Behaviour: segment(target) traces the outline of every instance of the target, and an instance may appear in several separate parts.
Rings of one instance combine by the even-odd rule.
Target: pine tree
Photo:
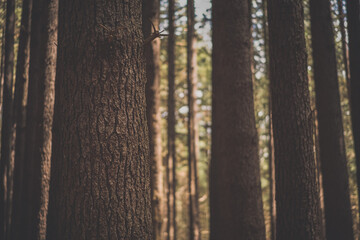
[[[250,1],[243,1],[235,0],[229,1],[213,0],[213,58],[212,89],[213,93],[212,104],[212,154],[210,168],[210,239],[214,240],[227,239],[265,239],[265,231],[262,200],[261,191],[257,133],[255,121],[251,64],[252,53],[251,49],[250,12]]]
[[[54,121],[54,135],[47,239],[152,239],[152,222],[151,211],[149,147],[146,114],[145,86],[146,80],[143,50],[143,36],[141,27],[142,17],[142,0],[125,0],[113,1],[95,0],[94,4],[81,0],[62,0],[59,6],[59,38]]]
[[[286,0],[273,0],[268,2],[269,43],[270,59],[270,72],[275,154],[276,196],[277,219],[276,224],[276,236],[277,240],[300,239],[322,239],[322,227],[319,196],[319,189],[316,179],[316,167],[313,148],[313,113],[310,107],[310,101],[307,74],[307,57],[304,33],[304,22],[303,1],[299,0],[290,1]]]

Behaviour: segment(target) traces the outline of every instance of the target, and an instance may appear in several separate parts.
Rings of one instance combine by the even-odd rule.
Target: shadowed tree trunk
[[[12,152],[13,134],[13,81],[14,59],[14,41],[15,19],[15,0],[7,0],[6,9],[5,47],[4,79],[3,92],[3,105],[2,120],[1,143],[0,175],[0,239],[7,239],[9,229],[10,217],[9,207],[11,200],[10,198],[12,189],[9,189],[12,179],[8,178],[12,176],[13,164]]]
[[[350,74],[350,100],[352,123],[356,163],[357,168],[360,169],[360,104],[360,70],[359,66],[360,60],[360,4],[359,0],[347,0],[346,8],[347,10],[348,32],[349,38],[349,52]],[[357,173],[357,182],[358,192],[360,192],[360,171],[358,170]],[[359,195],[359,201],[360,199],[360,193]]]
[[[161,123],[160,100],[160,38],[155,39],[145,47],[146,67],[147,80],[146,87],[147,111],[147,117],[149,130],[150,150],[151,172],[151,187],[152,207],[153,229],[153,235],[154,239],[159,240],[163,239],[163,233],[165,229],[163,228],[164,206],[163,173],[161,138]],[[159,31],[160,17],[160,0],[143,0],[143,33],[145,38],[150,36],[154,31],[153,26]]]
[[[176,122],[175,113],[175,21],[175,0],[169,0],[168,12],[169,24],[168,49],[168,117],[168,141],[167,172],[167,239],[170,240],[176,240],[176,155],[175,140],[176,136],[175,127]]]
[[[310,102],[307,75],[307,58],[304,33],[304,21],[303,4],[301,0],[290,1],[286,0],[273,0],[268,2],[269,39],[270,61],[270,72],[275,153],[276,193],[276,210],[277,214],[276,221],[276,236],[277,240],[300,239],[308,240],[317,239],[322,239],[322,226],[320,209],[319,188],[316,179],[316,167],[313,146],[313,114],[310,107]]]
[[[50,173],[51,146],[52,140],[52,123],[53,119],[54,91],[57,49],[57,24],[58,4],[56,0],[47,1],[45,0],[33,0],[33,8],[31,24],[30,62],[29,73],[28,97],[26,119],[26,140],[23,183],[24,193],[23,191],[24,207],[24,214],[21,233],[28,238],[33,239],[45,239],[46,235],[46,222],[47,216]]]
[[[26,143],[25,138],[26,114],[26,108],[28,84],[29,61],[30,51],[30,32],[31,18],[32,0],[23,0],[22,11],[19,42],[16,71],[15,93],[14,100],[14,119],[16,126],[15,156],[14,173],[14,186],[13,195],[12,214],[11,235],[11,239],[16,240],[26,239],[25,231],[22,231],[23,207],[27,203],[23,201],[23,174],[24,168],[25,146]]]
[[[189,171],[188,175],[189,213],[189,228],[190,240],[201,240],[201,234],[199,214],[200,214],[199,209],[198,194],[198,180],[197,165],[199,149],[198,143],[199,135],[198,131],[197,110],[196,96],[197,86],[197,61],[196,44],[195,27],[194,29],[195,21],[195,13],[194,0],[187,0],[187,30],[188,28],[187,37],[187,73],[188,95],[188,110],[189,108],[188,117],[188,165]]]
[[[319,143],[324,197],[326,232],[327,239],[354,239],[352,217],[350,202],[349,183],[342,119],[337,71],[336,55],[330,5],[330,0],[310,0],[311,27],[315,85],[316,95],[316,104],[318,112]]]
[[[231,0],[231,1],[213,0],[213,71],[212,75],[213,99],[212,108],[213,112],[212,119],[212,155],[210,173],[210,239],[214,240],[229,239],[265,239],[265,229],[261,191],[258,149],[258,139],[255,122],[251,69],[251,58],[250,1]]]
[[[141,0],[122,0],[114,1],[96,0],[91,3],[81,0],[62,0],[59,6],[59,40],[56,82],[56,99],[55,103],[53,151],[47,239],[127,239],[152,239],[152,227],[150,185],[150,169],[148,131],[146,116],[145,83],[146,83],[145,64],[143,57],[142,8]]]

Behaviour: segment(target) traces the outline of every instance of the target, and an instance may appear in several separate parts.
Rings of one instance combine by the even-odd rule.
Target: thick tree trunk
[[[360,105],[360,70],[359,66],[360,60],[360,4],[359,0],[347,0],[346,8],[347,8],[348,31],[349,39],[349,51],[350,73],[350,101],[353,133],[357,168],[360,169]],[[360,171],[358,169],[357,173],[357,182],[358,192],[360,192]],[[359,195],[359,201],[360,199],[360,193]]]
[[[316,179],[316,167],[313,146],[313,127],[307,76],[307,58],[304,34],[304,22],[303,4],[301,0],[290,1],[286,0],[274,0],[268,2],[269,37],[270,55],[270,68],[274,135],[275,147],[276,199],[277,216],[276,231],[277,240],[300,239],[307,240],[322,239],[322,227],[319,196],[319,189]]]
[[[337,71],[336,55],[330,5],[330,0],[310,0],[311,27],[315,85],[316,95],[316,103],[318,114],[319,140],[321,166],[324,197],[326,232],[327,239],[354,239],[352,217],[350,202],[349,183],[342,119]]]
[[[9,208],[11,200],[9,198],[11,194],[8,194],[13,190],[9,188],[12,180],[8,177],[12,175],[13,165],[12,151],[13,135],[13,81],[14,59],[14,41],[15,19],[15,0],[7,0],[6,15],[5,45],[4,81],[3,92],[3,104],[2,121],[1,144],[0,174],[0,238],[5,240],[8,235],[10,215]]]
[[[233,1],[213,0],[213,75],[212,132],[212,154],[210,174],[210,239],[214,240],[229,239],[265,239],[265,229],[261,191],[258,149],[258,139],[255,121],[253,93],[251,71],[251,42],[249,1],[231,0]]]
[[[187,37],[187,74],[188,96],[188,110],[189,108],[188,117],[188,176],[189,212],[189,228],[190,240],[201,240],[201,234],[199,214],[200,214],[199,209],[198,194],[198,180],[197,165],[199,148],[198,143],[199,135],[198,131],[197,110],[196,96],[197,86],[197,61],[196,44],[195,27],[194,29],[195,21],[195,13],[194,0],[187,0],[187,30],[188,28]]]
[[[150,185],[150,169],[148,131],[146,117],[145,85],[146,79],[143,57],[143,38],[141,26],[142,16],[142,0],[126,0],[112,1],[96,0],[91,3],[81,0],[62,0],[59,6],[59,45],[55,103],[53,151],[47,239],[152,239],[152,227]]]
[[[25,148],[26,140],[25,142],[26,108],[28,84],[29,61],[30,51],[30,32],[32,4],[32,0],[23,0],[19,43],[17,60],[14,105],[14,119],[16,126],[15,156],[14,173],[14,184],[13,195],[12,214],[11,235],[11,239],[16,240],[26,239],[26,235],[20,230],[22,229],[23,207],[27,203],[23,201],[23,174],[24,168]]]
[[[29,79],[27,111],[26,120],[26,140],[24,169],[23,180],[23,201],[26,202],[23,212],[24,215],[21,233],[28,238],[33,239],[45,239],[46,235],[46,228],[50,174],[51,145],[52,141],[52,129],[54,96],[55,92],[54,88],[55,80],[57,48],[57,24],[58,2],[55,0],[48,1],[44,0],[33,0],[33,8],[31,24],[31,33]]]
[[[164,227],[163,221],[164,215],[164,205],[163,174],[163,169],[161,131],[160,93],[160,38],[155,39],[145,47],[146,67],[147,80],[146,87],[147,113],[147,117],[149,130],[150,150],[151,174],[151,187],[152,207],[153,229],[153,236],[155,240],[159,240],[163,239]],[[160,17],[160,0],[143,0],[143,31],[144,37],[149,37],[154,31],[153,26],[159,31]]]
[[[169,0],[168,14],[169,22],[168,50],[168,142],[167,171],[167,240],[176,240],[176,154],[175,141],[176,137],[175,126],[176,124],[175,111],[175,0]]]

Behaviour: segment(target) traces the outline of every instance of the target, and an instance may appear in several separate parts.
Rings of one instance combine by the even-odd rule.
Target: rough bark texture
[[[231,240],[240,239],[265,239],[265,231],[260,179],[258,148],[258,140],[255,121],[251,68],[251,42],[249,1],[234,0],[230,1],[213,0],[213,73],[212,134],[212,153],[210,173],[210,239],[215,240],[227,239]]]
[[[13,165],[12,151],[13,127],[13,81],[14,59],[14,41],[15,19],[15,0],[7,0],[6,11],[5,49],[4,77],[3,96],[2,128],[1,137],[1,148],[0,171],[0,239],[7,239],[9,228],[9,219],[10,221],[9,206],[12,199],[9,199],[11,190],[9,187],[12,179],[8,178],[12,175]]]
[[[153,229],[153,235],[154,239],[159,240],[163,239],[164,228],[165,224],[163,224],[165,199],[163,187],[163,169],[161,131],[160,93],[160,37],[145,46],[146,68],[147,79],[146,88],[147,117],[149,130],[151,174],[151,189],[152,207]],[[160,17],[160,0],[143,0],[143,30],[144,38],[149,37],[154,31],[153,26],[159,31]]]
[[[49,1],[45,0],[33,0],[33,8],[31,28],[30,62],[29,73],[29,84],[26,126],[26,141],[23,183],[24,192],[23,197],[25,204],[23,212],[24,216],[21,230],[21,234],[31,239],[46,239],[46,228],[50,174],[50,167],[52,136],[52,128],[53,114],[55,91],[54,87],[55,81],[57,46],[57,34],[58,2],[54,0]]]
[[[151,199],[150,194],[150,169],[148,131],[146,117],[145,87],[146,79],[143,57],[142,10],[141,0],[120,0],[114,1],[96,0],[91,3],[81,0],[62,0],[59,6],[59,34],[58,63],[56,81],[56,98],[55,103],[53,151],[47,239],[74,239],[141,239],[148,240],[152,239]]]
[[[167,240],[176,240],[176,157],[175,140],[176,136],[175,127],[176,122],[175,113],[175,45],[175,0],[169,0],[169,7],[168,11],[169,25],[168,48],[168,142],[167,171],[167,219]]]
[[[307,58],[304,34],[304,27],[303,4],[301,0],[273,0],[268,2],[269,37],[270,55],[270,67],[272,102],[275,149],[276,195],[277,218],[276,229],[276,236],[277,240],[300,239],[304,240],[317,239],[322,239],[319,189],[316,179],[316,167],[313,146],[313,128],[312,118],[313,114],[310,107],[310,102],[307,75]]]
[[[360,104],[360,70],[359,66],[360,60],[360,4],[359,0],[347,0],[346,8],[347,8],[348,31],[349,39],[349,51],[350,73],[350,100],[352,123],[353,133],[355,150],[356,160],[357,169],[360,169]],[[360,171],[357,171],[357,182],[358,192],[360,192]],[[359,195],[359,201],[360,199],[360,193]]]
[[[316,95],[316,103],[318,114],[319,142],[324,197],[326,232],[327,239],[354,239],[352,217],[350,202],[349,183],[343,128],[337,70],[336,55],[330,5],[330,0],[310,0],[311,27],[315,85]]]
[[[189,228],[190,240],[201,240],[201,232],[199,214],[200,214],[199,205],[198,180],[197,165],[199,149],[198,143],[199,137],[199,133],[197,117],[197,105],[196,101],[197,81],[197,63],[196,42],[195,27],[194,29],[195,21],[195,13],[194,0],[187,0],[187,30],[188,28],[187,37],[187,74],[188,96],[188,110],[189,108],[188,117],[188,173],[189,211]]]
[[[13,195],[12,214],[11,235],[11,239],[16,240],[26,239],[25,231],[22,231],[23,207],[26,203],[23,198],[23,174],[24,168],[25,148],[26,140],[25,142],[26,108],[28,84],[29,61],[30,51],[30,34],[31,20],[32,0],[23,0],[22,11],[19,42],[16,71],[15,91],[14,102],[14,119],[16,126],[15,156],[14,173],[14,186]]]

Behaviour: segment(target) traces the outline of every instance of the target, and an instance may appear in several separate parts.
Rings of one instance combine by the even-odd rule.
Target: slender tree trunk
[[[168,219],[167,224],[167,240],[176,240],[176,172],[176,151],[175,140],[176,136],[175,127],[176,123],[175,112],[175,48],[175,0],[169,0],[168,14],[169,22],[168,50],[168,146],[167,169],[167,215]]]
[[[24,204],[23,217],[21,232],[22,236],[32,239],[46,239],[46,228],[50,174],[51,145],[52,141],[52,127],[55,89],[54,91],[57,49],[57,28],[58,2],[55,0],[48,1],[44,0],[33,0],[33,7],[31,23],[31,32],[29,78],[28,96],[26,122],[26,139],[25,156],[23,178],[23,201],[27,204]]]
[[[276,227],[276,236],[278,240],[299,239],[307,240],[322,239],[319,193],[319,187],[316,180],[316,167],[313,148],[313,127],[307,76],[307,58],[304,33],[304,22],[303,4],[301,0],[290,1],[286,0],[274,0],[268,2],[270,66],[274,137],[275,149],[276,195],[277,220]]]
[[[124,0],[114,1],[96,0],[91,3],[81,0],[62,0],[59,6],[59,47],[56,83],[56,99],[55,103],[53,151],[47,239],[152,239],[152,222],[151,211],[149,146],[146,113],[145,86],[146,78],[143,57],[143,36],[141,27],[142,17],[142,0]]]
[[[268,145],[269,153],[269,186],[270,190],[269,192],[270,222],[270,240],[276,240],[276,210],[275,187],[275,159],[274,144],[273,131],[272,112],[271,93],[269,84],[269,98],[268,102],[269,116],[269,141]],[[267,79],[270,80],[269,53],[269,42],[268,23],[267,4],[267,0],[263,0],[262,4],[263,16],[263,23],[264,45],[265,57],[266,61],[265,66],[265,74]]]
[[[149,130],[150,150],[151,174],[151,187],[152,207],[153,229],[153,235],[154,239],[159,240],[163,239],[163,233],[165,229],[163,228],[164,208],[163,172],[161,138],[161,123],[160,100],[160,38],[155,39],[145,47],[147,81],[146,86],[147,112],[147,117]],[[154,31],[153,26],[159,31],[160,17],[160,0],[143,0],[143,29],[144,37],[150,36]]]
[[[323,180],[324,200],[325,211],[326,233],[327,239],[354,239],[352,217],[349,192],[349,179],[348,175],[342,119],[337,71],[336,55],[330,5],[330,0],[310,0],[311,27],[315,85],[316,95],[316,104],[318,112],[319,142],[321,167]]]
[[[15,93],[14,100],[14,119],[16,127],[15,155],[14,174],[14,186],[13,195],[12,214],[11,235],[11,239],[16,240],[26,239],[27,235],[22,235],[26,232],[22,231],[23,206],[28,203],[23,201],[23,177],[25,153],[25,143],[26,109],[28,82],[30,47],[30,32],[32,4],[32,0],[24,0],[22,8],[19,45],[18,51],[16,71]]]
[[[4,71],[5,53],[5,24],[2,30],[1,48],[1,52],[0,75],[0,114],[2,114],[3,108],[3,96],[4,78]]]
[[[188,95],[188,107],[189,111],[188,116],[188,175],[189,213],[189,228],[190,240],[201,240],[201,234],[199,214],[199,204],[198,200],[199,196],[198,189],[198,180],[197,165],[199,148],[198,143],[199,133],[198,133],[197,108],[196,98],[197,84],[197,61],[196,44],[195,27],[194,29],[195,21],[195,13],[194,0],[187,0],[187,30],[188,28],[187,37],[187,73]]]
[[[355,151],[357,169],[359,169],[360,169],[360,105],[360,70],[359,66],[360,60],[360,2],[357,0],[347,0],[346,8],[347,8],[348,31],[349,39],[349,51],[350,73],[350,103],[351,109],[352,123]],[[358,170],[357,173],[357,182],[358,192],[360,192],[360,171]],[[359,195],[359,201],[360,199],[360,193]]]
[[[345,72],[346,84],[347,84],[348,96],[350,96],[350,77],[349,60],[348,45],[347,47],[346,34],[344,18],[345,16],[343,9],[343,0],[337,0],[337,4],[339,13],[338,20],[339,18],[339,24],[341,36],[341,40],[342,50],[343,60]]]
[[[212,156],[210,170],[210,239],[214,240],[229,239],[265,239],[265,230],[260,179],[260,174],[258,150],[258,139],[255,121],[253,93],[253,86],[251,74],[251,57],[250,6],[250,1],[241,1],[235,0],[229,1],[213,0],[213,58],[212,89],[213,93],[212,104]]]
[[[9,230],[9,225],[8,227],[10,216],[8,207],[10,203],[9,194],[10,189],[8,189],[11,181],[12,180],[7,177],[11,175],[10,172],[13,168],[13,163],[11,155],[12,151],[13,126],[12,122],[13,108],[13,80],[14,58],[14,41],[15,19],[15,0],[7,0],[6,15],[5,45],[5,54],[4,75],[3,98],[2,126],[1,139],[1,148],[0,171],[0,238],[5,239]]]

